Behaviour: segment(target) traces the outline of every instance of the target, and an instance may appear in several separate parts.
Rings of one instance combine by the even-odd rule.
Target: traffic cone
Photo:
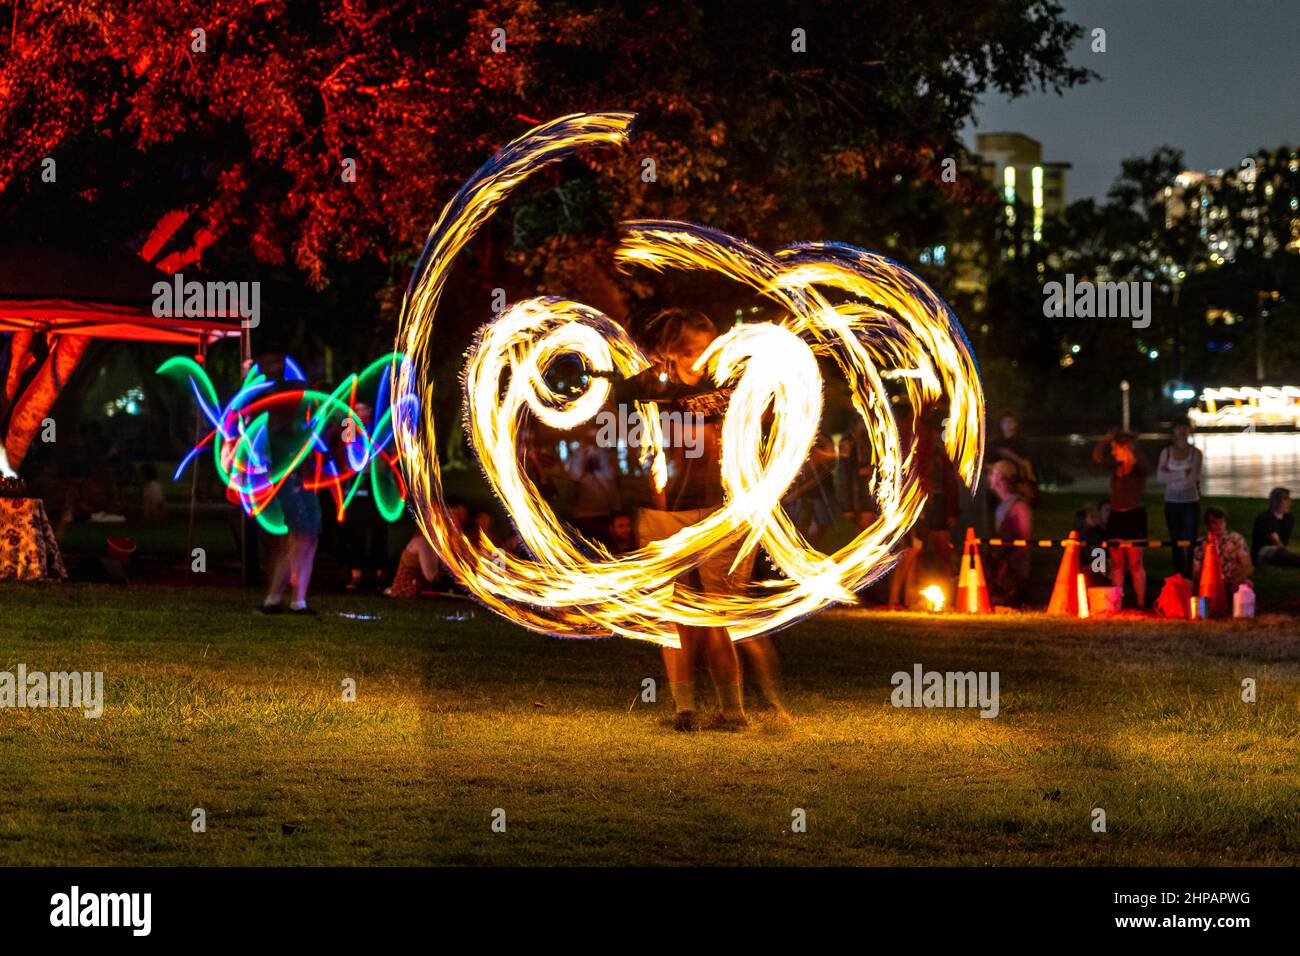
[[[1230,617],[1231,607],[1228,601],[1216,536],[1210,533],[1206,538],[1203,562],[1197,595],[1205,600],[1205,617],[1210,618]]]
[[[959,576],[956,603],[958,609],[966,613],[991,613],[992,609],[980,554],[973,528],[967,528]]]
[[[1060,565],[1047,611],[1048,615],[1064,615],[1086,617],[1088,613],[1086,591],[1086,585],[1082,588],[1078,585],[1081,574],[1079,555],[1079,543],[1077,531],[1071,531],[1065,544],[1063,557]]]

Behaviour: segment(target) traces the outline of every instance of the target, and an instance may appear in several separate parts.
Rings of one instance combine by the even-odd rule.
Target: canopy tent
[[[0,245],[0,375],[4,379],[0,400],[0,474],[10,474],[19,467],[37,431],[92,338],[189,344],[202,354],[211,343],[225,337],[241,336],[241,357],[251,354],[247,332],[236,315],[156,317],[153,308],[155,283],[169,279],[168,274],[123,250],[53,248],[12,242]]]
[[[124,253],[44,248],[9,244],[0,246],[0,333],[22,331],[57,335],[72,334],[96,338],[206,345],[218,339],[242,334],[239,315],[161,318],[153,314],[154,284],[170,277],[141,259]]]

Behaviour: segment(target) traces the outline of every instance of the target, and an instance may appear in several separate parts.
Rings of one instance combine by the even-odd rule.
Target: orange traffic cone
[[[1209,534],[1206,539],[1202,569],[1198,589],[1198,595],[1205,600],[1205,617],[1210,618],[1228,617],[1231,612],[1222,571],[1222,566],[1215,535]]]
[[[1086,584],[1082,589],[1079,585],[1080,576],[1079,543],[1077,531],[1071,531],[1065,545],[1063,557],[1056,577],[1052,594],[1047,611],[1051,615],[1065,615],[1086,617],[1088,612],[1086,593]]]
[[[991,613],[992,609],[980,554],[973,528],[967,528],[958,583],[956,604],[958,609],[967,613]]]

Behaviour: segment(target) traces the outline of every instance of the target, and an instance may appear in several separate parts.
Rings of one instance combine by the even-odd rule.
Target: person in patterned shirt
[[[1241,584],[1249,579],[1254,569],[1247,543],[1241,534],[1227,530],[1227,516],[1225,510],[1215,507],[1208,507],[1205,513],[1205,522],[1208,534],[1214,535],[1221,563],[1226,590],[1230,596]],[[1204,556],[1205,543],[1201,542],[1195,549],[1192,582],[1199,582]]]

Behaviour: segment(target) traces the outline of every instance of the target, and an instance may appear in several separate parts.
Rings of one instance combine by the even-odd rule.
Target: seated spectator
[[[472,542],[477,545],[484,535],[493,546],[499,546],[500,542],[494,531],[494,518],[490,511],[483,509],[473,511],[467,530]]]
[[[401,598],[418,598],[421,591],[430,589],[439,577],[441,569],[441,563],[432,547],[422,534],[417,531],[408,542],[401,554],[392,584],[383,592],[386,596]]]
[[[1300,555],[1288,548],[1294,524],[1294,517],[1291,513],[1291,495],[1289,489],[1278,487],[1270,491],[1268,508],[1255,519],[1252,532],[1251,555],[1256,566],[1271,565],[1300,566]]]
[[[145,521],[151,523],[164,521],[167,516],[166,506],[162,487],[158,479],[156,466],[150,464],[146,464],[141,467],[142,487],[142,516]]]
[[[994,463],[989,469],[989,486],[999,502],[995,512],[994,536],[1006,540],[1028,539],[1032,533],[1032,511],[1022,496],[1019,472],[1014,464],[1005,460]],[[1029,546],[1003,545],[991,548],[988,581],[991,601],[995,604],[1016,607],[1024,604],[1029,576]]]
[[[401,553],[392,584],[382,592],[385,596],[403,598],[416,598],[423,592],[432,590],[445,591],[458,588],[431,545],[418,529],[412,536]],[[454,527],[466,530],[470,514],[468,505],[460,498],[450,497],[446,501],[446,507]]]
[[[618,511],[611,515],[605,540],[610,553],[615,556],[624,555],[636,550],[637,543],[634,524],[631,515],[625,511]]]
[[[1208,507],[1205,513],[1205,522],[1208,534],[1214,536],[1219,554],[1226,589],[1230,596],[1242,584],[1249,579],[1255,569],[1244,538],[1241,534],[1227,530],[1227,516],[1225,510],[1215,507]],[[1193,562],[1192,579],[1194,587],[1199,581],[1204,557],[1205,542],[1196,545]]]
[[[480,508],[473,513],[467,531],[476,547],[482,544],[482,537],[485,536],[491,548],[517,557],[522,555],[522,542],[518,534],[508,529],[509,533],[497,533],[492,512]]]

